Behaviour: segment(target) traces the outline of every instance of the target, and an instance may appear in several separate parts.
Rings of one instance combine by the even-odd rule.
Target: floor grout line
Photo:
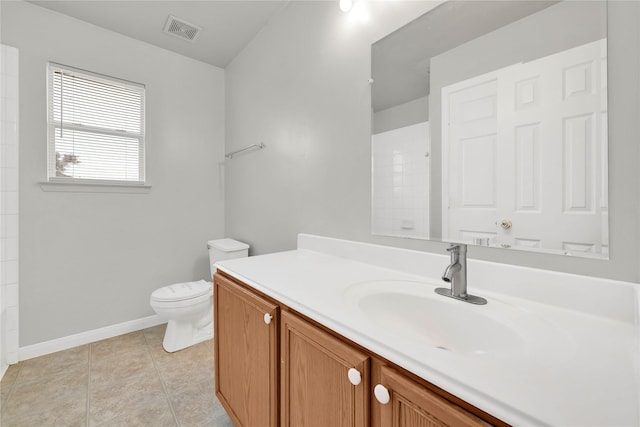
[[[151,350],[151,346],[146,335],[143,330],[143,335],[146,345],[148,351],[152,360],[153,365],[162,385],[169,407],[174,419],[176,426],[180,427],[181,425],[178,418],[176,413],[166,384],[162,374],[159,368],[155,358]]]
[[[92,362],[91,364],[92,356],[92,344],[88,344],[88,376],[87,391],[86,414],[86,426],[89,427],[90,423],[91,393],[91,382]]]

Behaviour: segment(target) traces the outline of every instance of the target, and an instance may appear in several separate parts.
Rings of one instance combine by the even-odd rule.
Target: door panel
[[[448,106],[447,125],[443,139],[448,135],[449,149],[443,151],[443,239],[450,241],[466,241],[475,237],[495,236],[496,199],[498,195],[496,185],[497,128],[496,93],[496,79],[475,79],[461,90],[453,91],[445,102]]]
[[[217,396],[234,422],[238,427],[269,426],[274,427],[278,425],[278,378],[277,337],[278,307],[250,292],[216,273],[214,277],[214,317],[215,383]],[[271,323],[265,323],[265,314],[271,315]]]
[[[523,247],[566,252],[605,252],[608,244],[607,225],[607,201],[606,72],[605,41],[597,41],[539,59],[514,65],[443,88],[443,237],[447,240],[473,243],[473,238],[495,233],[493,244],[508,247]],[[488,115],[488,99],[496,99],[495,115]],[[502,220],[508,220],[512,227],[500,227]],[[482,140],[471,149],[466,146]]]
[[[282,366],[282,425],[288,427],[367,426],[369,418],[369,356],[355,349],[329,334],[315,327],[287,312],[282,312],[281,348]],[[361,383],[353,386],[347,374],[352,367],[361,374]]]
[[[490,426],[474,415],[428,390],[390,368],[383,366],[381,370],[381,384],[389,391],[390,401],[386,404],[381,404],[381,427],[433,427],[456,426]]]

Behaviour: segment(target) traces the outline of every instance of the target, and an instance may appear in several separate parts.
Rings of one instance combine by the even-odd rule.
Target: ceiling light
[[[339,0],[339,6],[342,12],[348,12],[351,10],[353,3],[353,1],[351,0]]]
[[[352,9],[349,14],[349,17],[351,21],[362,23],[366,23],[369,19],[369,16],[365,2],[360,0],[353,5]]]

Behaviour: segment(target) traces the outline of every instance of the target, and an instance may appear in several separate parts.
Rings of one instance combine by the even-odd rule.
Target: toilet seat
[[[211,283],[203,280],[198,281],[179,283],[163,287],[153,292],[151,296],[151,301],[162,303],[176,302],[183,301],[188,301],[201,298],[197,298],[202,296],[209,297],[212,293],[212,288]],[[195,303],[193,300],[191,303]]]
[[[213,293],[208,294],[202,295],[197,297],[188,299],[173,301],[163,301],[151,300],[152,307],[168,309],[178,309],[183,307],[187,307],[205,302],[209,304]]]

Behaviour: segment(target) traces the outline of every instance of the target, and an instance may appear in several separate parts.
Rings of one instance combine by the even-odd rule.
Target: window
[[[48,182],[143,185],[145,181],[145,146],[144,142],[145,90],[143,85],[49,62],[48,72]]]

